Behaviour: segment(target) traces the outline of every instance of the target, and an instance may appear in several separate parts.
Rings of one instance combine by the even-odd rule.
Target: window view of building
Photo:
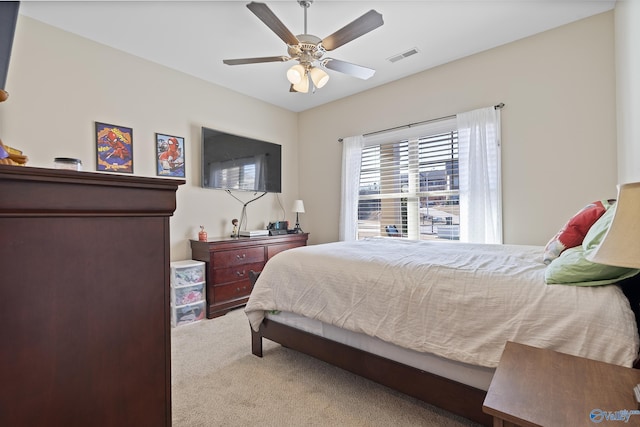
[[[458,164],[458,139],[457,130],[410,140],[367,146],[363,149],[361,167],[358,212],[358,238],[373,236],[387,236],[426,240],[431,239],[458,240],[460,219]]]

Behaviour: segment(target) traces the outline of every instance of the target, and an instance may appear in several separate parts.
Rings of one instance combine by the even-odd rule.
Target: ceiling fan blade
[[[266,4],[257,2],[251,2],[246,6],[250,10],[263,22],[277,35],[288,45],[297,45],[299,42],[295,35],[282,23]]]
[[[343,73],[365,80],[370,78],[375,74],[375,70],[373,69],[358,65],[335,59],[327,58],[321,63],[326,68]]]
[[[371,10],[322,40],[322,45],[327,51],[331,51],[381,26],[384,22],[381,14],[374,10]]]
[[[286,56],[273,56],[269,57],[246,58],[234,59],[226,59],[222,62],[227,65],[237,65],[250,64],[272,62],[285,62],[292,59]]]

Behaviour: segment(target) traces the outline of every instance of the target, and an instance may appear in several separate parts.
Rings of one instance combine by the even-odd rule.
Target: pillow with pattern
[[[601,200],[590,203],[572,216],[556,235],[548,242],[544,249],[543,260],[546,265],[555,259],[559,257],[564,250],[575,247],[582,244],[584,239],[592,225],[616,202],[613,198],[609,200]]]

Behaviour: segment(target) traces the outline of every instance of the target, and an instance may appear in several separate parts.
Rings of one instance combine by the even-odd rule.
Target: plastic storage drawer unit
[[[171,323],[173,327],[195,322],[201,320],[205,317],[205,303],[206,299],[205,290],[205,263],[201,261],[189,260],[177,261],[171,263]]]

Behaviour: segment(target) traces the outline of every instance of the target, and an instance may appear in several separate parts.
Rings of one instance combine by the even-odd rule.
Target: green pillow
[[[592,226],[588,231],[583,239],[582,246],[586,253],[585,255],[594,250],[600,245],[610,226],[616,211],[616,205],[613,205],[612,208],[608,209]]]
[[[545,270],[545,282],[548,284],[561,284],[579,286],[595,286],[612,284],[637,274],[640,270],[606,265],[591,262],[585,259],[585,251],[581,245],[565,250],[560,256],[552,261]]]

